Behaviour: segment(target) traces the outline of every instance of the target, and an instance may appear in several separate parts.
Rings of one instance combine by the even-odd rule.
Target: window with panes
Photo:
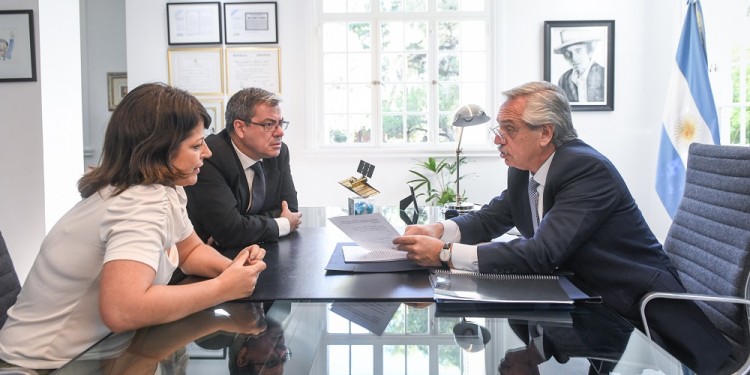
[[[490,14],[487,0],[317,0],[320,81],[317,87],[320,112],[316,121],[318,138],[316,143],[321,147],[432,147],[449,144],[457,141],[451,123],[456,110],[462,105],[474,103],[486,108],[489,100]],[[488,138],[486,129],[463,134],[463,144],[486,142]]]

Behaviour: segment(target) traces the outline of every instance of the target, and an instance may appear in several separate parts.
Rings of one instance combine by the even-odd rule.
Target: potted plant
[[[417,193],[415,197],[426,196],[424,203],[441,206],[451,202],[455,202],[456,198],[456,192],[454,189],[456,182],[455,176],[457,167],[457,162],[449,162],[447,158],[438,159],[433,157],[429,157],[426,161],[417,163],[414,169],[409,170],[416,178],[407,182],[412,184]],[[462,166],[469,161],[464,157],[459,157],[458,161]],[[468,175],[463,175],[460,178],[461,180]],[[462,199],[466,198],[462,193]]]

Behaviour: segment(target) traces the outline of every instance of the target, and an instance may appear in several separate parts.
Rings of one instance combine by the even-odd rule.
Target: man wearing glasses
[[[500,156],[509,167],[507,189],[478,211],[433,224],[407,226],[403,236],[393,239],[410,259],[423,266],[440,266],[485,273],[545,274],[572,272],[578,285],[602,297],[603,303],[641,329],[639,301],[647,292],[685,292],[675,269],[646,222],[620,174],[607,158],[579,139],[573,125],[569,102],[561,88],[548,82],[531,82],[505,92],[506,102],[500,107],[497,128],[492,129]],[[730,345],[693,301],[661,301],[660,306],[654,306],[646,312],[657,341],[672,354],[699,374],[715,374],[729,353]],[[523,237],[507,242],[489,242],[513,228],[517,228]]]
[[[225,118],[226,128],[217,134],[208,136],[205,140],[213,155],[210,159],[206,159],[199,173],[197,183],[186,190],[188,199],[187,210],[197,234],[224,254],[229,256],[250,244],[275,241],[297,229],[301,222],[301,215],[298,211],[298,199],[290,168],[290,157],[288,147],[282,140],[289,123],[283,118],[280,106],[281,98],[270,92],[260,88],[245,88],[234,94],[227,103]]]

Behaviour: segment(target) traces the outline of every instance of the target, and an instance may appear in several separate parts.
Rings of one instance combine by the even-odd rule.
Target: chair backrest
[[[21,289],[18,277],[11,259],[5,242],[1,232],[0,233],[0,328],[3,326],[7,318],[7,310],[14,304]]]
[[[748,287],[750,271],[750,148],[741,146],[724,146],[699,144],[690,145],[684,194],[664,244],[664,248],[678,271],[681,280],[689,293],[750,298]],[[733,349],[730,362],[724,367],[735,370],[747,361],[750,354],[750,335],[748,325],[748,309],[742,305],[727,303],[699,303],[702,309],[731,342]]]

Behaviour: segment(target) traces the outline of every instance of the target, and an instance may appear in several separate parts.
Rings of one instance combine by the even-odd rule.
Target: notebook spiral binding
[[[432,271],[434,273],[440,275],[463,276],[481,279],[500,280],[556,280],[560,277],[556,275],[526,274],[492,274],[473,272],[458,272],[446,269],[437,269]]]

